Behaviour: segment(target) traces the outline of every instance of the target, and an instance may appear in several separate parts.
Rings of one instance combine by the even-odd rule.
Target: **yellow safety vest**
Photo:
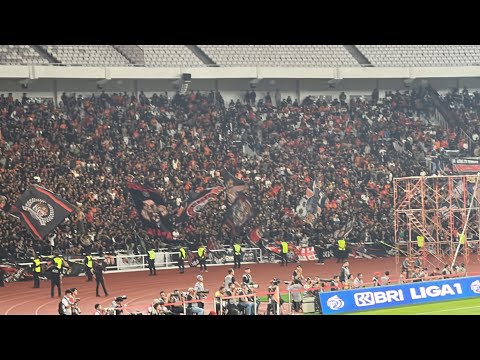
[[[149,258],[150,260],[154,260],[155,258],[155,252],[153,250],[149,250],[151,251],[148,251]]]
[[[35,265],[34,270],[34,272],[39,273],[41,272],[40,260],[39,259],[35,259],[33,260]]]
[[[284,241],[282,242],[281,243],[282,249],[282,253],[287,254],[288,252],[288,243]]]
[[[424,245],[424,237],[422,236],[417,236],[417,243],[418,247],[422,248]]]
[[[56,256],[53,260],[55,264],[58,269],[61,269],[63,262],[61,258],[57,257]]]
[[[461,244],[465,244],[466,236],[465,234],[461,235],[463,234],[459,234],[459,243]]]
[[[186,252],[184,248],[183,247],[179,249],[179,255],[180,259],[185,259],[186,257]]]
[[[338,249],[341,251],[345,251],[346,249],[346,243],[344,239],[342,239],[338,241]]]
[[[198,255],[200,258],[204,258],[205,254],[205,248],[203,247],[199,247],[198,250]]]
[[[234,244],[233,246],[235,254],[236,255],[240,255],[241,251],[241,246],[237,244]]]
[[[87,266],[88,268],[92,268],[93,266],[92,256],[87,256]]]

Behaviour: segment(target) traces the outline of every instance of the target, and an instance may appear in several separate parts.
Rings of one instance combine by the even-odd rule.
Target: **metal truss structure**
[[[456,258],[456,251],[463,262],[467,264],[471,259],[471,254],[478,254],[480,227],[480,206],[479,199],[480,191],[477,191],[479,175],[443,175],[441,176],[432,176],[396,178],[393,180],[394,202],[394,225],[396,260],[398,265],[401,256],[417,257],[423,259],[424,267],[431,266],[443,268],[443,264],[452,263]],[[424,246],[419,246],[416,236],[424,236]],[[466,242],[459,241],[463,238]]]

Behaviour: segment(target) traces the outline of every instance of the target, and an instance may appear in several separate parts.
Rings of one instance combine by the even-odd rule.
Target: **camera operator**
[[[338,275],[334,275],[332,281],[331,279],[329,286],[330,284],[330,291],[335,291],[339,290],[339,277]]]
[[[253,308],[255,305],[252,298],[251,300],[250,298],[246,296],[244,297],[239,298],[238,307],[240,311],[245,311],[245,315],[254,315],[253,310]],[[247,285],[243,284],[237,293],[237,295],[248,295],[252,292],[250,290],[249,292],[249,288]]]
[[[238,306],[238,302],[239,302],[238,298],[229,298],[231,299],[227,299],[227,315],[240,315],[240,312]],[[237,290],[237,286],[236,288],[235,284],[231,283],[229,288],[226,292],[227,297],[228,296],[236,296],[238,295]]]
[[[126,296],[118,296],[120,297],[116,297],[112,302],[110,308],[114,310],[114,315],[123,315],[123,306],[124,308],[123,302],[126,298]]]
[[[199,303],[195,302],[191,302],[193,303],[188,303],[188,308],[190,313],[194,313],[198,315],[204,315],[204,309],[201,307],[199,307]],[[188,290],[187,301],[190,301],[199,299],[198,295],[197,294],[197,290],[193,288],[189,288]]]
[[[269,294],[268,297],[267,311],[267,315],[273,315],[277,314],[277,308],[278,304],[273,294]],[[268,292],[276,292],[280,281],[279,279],[272,279],[269,286],[267,289]],[[283,300],[280,296],[279,303],[280,301],[280,307],[284,302]]]
[[[251,274],[251,272],[250,268],[245,268],[244,273],[242,277],[242,283],[247,285],[249,286],[254,284]]]
[[[170,304],[177,303],[181,303],[181,297],[178,289],[175,289],[170,295],[168,301],[168,303],[172,303]],[[180,305],[172,305],[171,304],[170,309],[173,313],[178,315],[183,313],[183,306],[179,304]]]

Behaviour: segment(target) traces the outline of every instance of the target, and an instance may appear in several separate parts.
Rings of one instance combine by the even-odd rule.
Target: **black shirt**
[[[53,266],[49,268],[49,270],[51,274],[51,280],[54,281],[59,281],[60,279],[60,270],[55,266]]]

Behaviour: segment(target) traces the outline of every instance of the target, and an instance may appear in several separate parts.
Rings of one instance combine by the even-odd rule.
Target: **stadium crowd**
[[[440,100],[452,111],[453,111],[460,120],[458,123],[458,127],[470,135],[474,145],[473,152],[474,156],[480,156],[480,116],[479,118],[480,110],[480,94],[477,90],[472,93],[465,87],[460,93],[457,89],[440,97]],[[464,150],[464,144],[459,144],[458,150]]]
[[[139,252],[139,238],[149,247],[159,248],[178,239],[194,244],[213,236],[221,243],[230,244],[232,240],[221,224],[228,204],[223,195],[215,202],[210,202],[195,219],[176,224],[173,239],[151,238],[146,234],[137,215],[126,186],[127,181],[133,180],[158,189],[168,203],[167,209],[174,224],[178,210],[190,192],[224,184],[221,174],[224,168],[248,184],[247,193],[257,213],[245,226],[239,237],[244,241],[250,229],[259,225],[268,239],[282,233],[287,241],[298,243],[306,239],[311,243],[335,241],[348,224],[353,228],[347,241],[380,240],[393,243],[391,219],[393,204],[391,189],[393,177],[417,175],[426,170],[425,158],[433,149],[456,149],[464,140],[454,131],[447,133],[430,122],[434,107],[428,94],[413,90],[404,92],[387,92],[384,98],[373,102],[361,97],[347,102],[345,93],[330,102],[322,98],[307,97],[301,103],[268,94],[257,101],[253,90],[244,99],[225,103],[220,93],[192,91],[185,95],[175,94],[172,99],[163,94],[148,97],[141,91],[138,96],[105,92],[87,97],[63,94],[57,108],[52,102],[35,101],[24,95],[21,99],[0,95],[0,206],[7,210],[33,182],[61,195],[77,207],[77,211],[51,234],[45,243],[34,241],[18,220],[4,211],[0,212],[0,258],[30,256],[33,251],[49,255],[53,247],[65,255],[122,250]],[[317,219],[311,225],[296,215],[297,206],[315,182],[326,194],[326,200]],[[241,149],[246,143],[256,155],[248,158]]]

